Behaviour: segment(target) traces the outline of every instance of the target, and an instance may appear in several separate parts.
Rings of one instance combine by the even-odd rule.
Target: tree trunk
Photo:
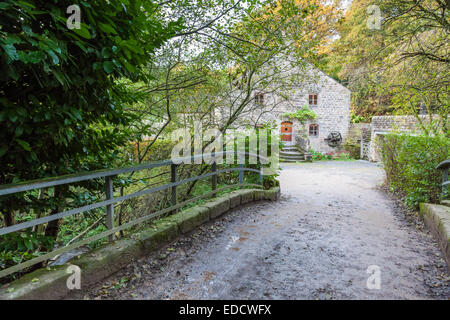
[[[51,215],[57,214],[63,210],[64,196],[63,188],[66,186],[56,186],[55,189],[54,196],[57,200],[58,198],[58,203],[57,207],[52,210],[50,214]],[[60,219],[55,219],[57,220],[50,221],[47,225],[45,231],[45,236],[47,236],[51,237],[56,240],[59,230],[59,225]]]
[[[15,224],[14,219],[14,213],[12,212],[4,212],[3,215],[3,219],[6,227],[10,226]]]

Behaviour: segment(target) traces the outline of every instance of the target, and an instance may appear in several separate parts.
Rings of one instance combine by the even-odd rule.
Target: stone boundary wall
[[[415,116],[411,115],[407,115],[405,116],[376,116],[372,118],[371,127],[371,138],[369,148],[369,160],[374,162],[378,162],[381,160],[380,153],[379,149],[376,144],[376,136],[394,132],[403,133],[407,133],[413,135],[421,134],[423,131],[420,126],[418,121]],[[420,119],[422,120],[424,124],[429,124],[429,115],[419,115]],[[439,118],[435,115],[432,119],[436,120]]]
[[[100,281],[125,267],[137,258],[155,251],[177,239],[182,234],[188,233],[203,224],[218,217],[231,209],[250,202],[264,200],[277,201],[280,196],[280,187],[269,190],[246,189],[230,192],[198,206],[184,210],[178,213],[155,221],[151,227],[132,235],[128,238],[121,239],[90,252],[84,254],[63,265],[39,269],[30,273],[0,289],[0,300],[27,299],[61,299],[70,296],[71,291],[67,287],[66,283],[69,276],[66,269],[71,265],[75,265],[81,268],[81,287],[88,286]]]
[[[450,272],[450,205],[450,201],[447,200],[441,205],[425,203],[420,203],[420,213],[425,223],[431,232],[438,242],[447,264],[448,271]]]
[[[376,116],[372,118],[371,127],[372,132],[379,132],[390,131],[415,133],[417,134],[422,132],[418,121],[415,116],[411,115],[407,115],[405,116]],[[425,123],[429,123],[429,115],[419,115],[420,119]]]

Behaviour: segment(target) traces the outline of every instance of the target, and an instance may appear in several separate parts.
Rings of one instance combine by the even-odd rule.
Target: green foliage
[[[349,142],[348,142],[344,145],[344,149],[348,152],[350,158],[355,159],[360,159],[361,155],[361,145],[359,144],[353,144]]]
[[[311,149],[309,152],[311,153],[313,162],[314,161],[325,161],[330,160],[345,161],[349,161],[354,160],[350,153],[344,152],[339,152],[335,154],[325,154],[318,152],[315,151]]]
[[[449,90],[448,27],[448,1],[432,0],[409,1],[401,0],[353,0],[345,16],[337,27],[339,37],[329,49],[330,54],[323,61],[326,71],[333,74],[339,69],[337,76],[352,92],[352,109],[355,113],[368,119],[377,115],[406,114],[418,114],[420,109],[426,109],[429,114],[438,114],[441,119],[441,130],[447,131],[447,118],[450,110],[449,99]],[[381,28],[369,28],[368,23],[374,16],[369,15],[367,10],[373,4],[381,10]]]
[[[306,121],[316,119],[317,116],[315,112],[308,108],[308,107],[305,106],[293,113],[289,113],[289,112],[282,114],[283,117],[287,117],[291,119],[297,119],[300,123],[305,124]]]
[[[351,115],[351,117],[350,122],[353,123],[366,123],[368,122],[366,118],[363,116],[358,115],[352,112]]]
[[[53,248],[54,240],[53,238],[44,236],[34,232],[26,231],[28,232],[14,233],[3,236],[0,237],[0,269],[4,269],[37,257],[41,254],[40,251],[45,251]]]
[[[276,187],[280,186],[280,184],[278,180],[277,180],[275,175],[267,175],[263,177],[263,188],[264,190],[268,190],[274,187]]]
[[[89,227],[94,223],[97,218],[96,216],[83,214],[79,216],[70,216],[63,220],[61,224],[58,236],[58,239],[61,244],[65,245],[71,240]],[[85,237],[89,237],[107,230],[103,224],[99,224],[96,228],[91,229],[90,231],[86,233]],[[103,238],[96,243],[90,243],[89,246],[94,248],[105,240]],[[99,216],[104,215],[103,211]]]
[[[116,83],[116,79],[123,78],[138,80],[145,76],[139,67],[150,61],[151,53],[178,30],[181,22],[166,24],[146,12],[153,12],[158,6],[150,1],[115,1],[99,2],[74,1],[80,4],[83,24],[80,30],[67,28],[65,10],[73,1],[53,1],[49,2],[35,1],[3,1],[0,19],[0,64],[3,71],[0,76],[1,107],[0,112],[0,164],[3,169],[0,178],[2,184],[109,166],[116,156],[115,150],[129,139],[125,132],[120,132],[119,127],[129,122],[133,117],[123,109],[131,98],[122,86]]]
[[[279,140],[273,143],[278,143],[279,151],[282,147],[282,143],[279,139],[277,135],[272,135],[272,129],[266,129],[267,137],[267,155],[266,157],[270,159],[272,155],[272,139],[275,138]],[[279,186],[279,183],[277,179],[278,173],[274,173],[273,175],[263,175],[263,189],[269,189],[275,186]],[[243,152],[250,153],[250,138],[254,139],[258,141],[256,151],[257,154],[260,154],[260,149],[259,142],[261,133],[259,129],[256,131],[256,135],[248,136],[250,135],[245,135],[245,148]],[[244,175],[244,179],[249,183],[259,184],[259,175],[255,173],[251,172],[245,172]],[[263,166],[267,166],[269,165],[253,164],[249,164],[249,158],[250,157],[246,156],[244,165],[248,168],[259,169]],[[235,140],[234,152],[238,152],[241,151],[237,149],[237,140]],[[238,137],[245,134],[236,131],[235,136]],[[231,167],[235,167],[235,165],[228,165]],[[226,147],[225,145],[224,151],[226,151]],[[252,153],[256,153],[253,150]],[[236,172],[236,178],[238,175]],[[224,140],[227,138],[225,136]]]
[[[350,154],[351,153],[343,152],[341,153],[336,154],[333,158],[336,160],[341,161],[345,161],[354,160]]]
[[[435,169],[438,164],[444,160],[448,159],[450,155],[450,139],[440,136],[431,137],[427,136],[410,136],[390,134],[378,139],[378,144],[381,150],[383,164],[386,172],[387,184],[392,190],[400,193],[407,205],[413,208],[418,208],[420,202],[426,202],[439,203],[441,195],[442,172]]]
[[[132,146],[132,156],[135,162],[156,161],[169,159],[171,156],[171,152],[175,144],[167,139],[159,139],[155,141],[150,140],[133,142],[131,146]]]
[[[124,81],[134,82],[148,78],[142,67],[151,62],[152,54],[167,40],[182,28],[182,19],[171,20],[162,17],[157,3],[145,0],[78,1],[60,0],[43,1],[37,0],[18,1],[8,0],[0,2],[0,115],[0,185],[116,166],[125,165],[128,160],[119,158],[120,149],[135,137],[128,133],[127,125],[137,117],[125,108],[136,100],[136,96],[123,85]],[[68,187],[64,186],[2,197],[0,201],[0,226],[9,225],[91,203],[101,198],[104,192],[104,182],[100,179]],[[60,231],[58,220],[39,227],[33,233],[19,232],[0,240],[1,268],[9,266],[11,262],[25,261],[50,249],[49,239],[65,242],[83,227],[94,221],[97,210],[93,210],[91,218],[85,216],[84,222],[77,225],[63,224]],[[81,7],[81,29],[68,29],[66,8],[74,3]],[[74,223],[80,222],[74,218],[66,221]]]
[[[317,152],[311,149],[309,152],[310,152],[312,156],[312,160],[315,161],[328,160],[332,160],[332,159],[331,155],[325,154],[323,154],[319,152]]]

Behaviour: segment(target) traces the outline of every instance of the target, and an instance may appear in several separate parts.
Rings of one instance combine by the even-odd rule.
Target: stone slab
[[[439,243],[440,248],[443,253],[447,263],[448,268],[450,271],[450,207],[442,205],[433,204],[425,203],[420,203],[420,212],[426,224]]]

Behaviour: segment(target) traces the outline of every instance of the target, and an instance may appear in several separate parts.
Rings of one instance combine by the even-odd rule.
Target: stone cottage
[[[280,99],[279,94],[263,91],[265,90],[255,91],[253,105],[267,105],[267,109],[263,112],[264,108],[253,112],[244,119],[251,125],[257,127],[267,123],[273,123],[279,132],[285,146],[295,146],[306,152],[311,149],[318,152],[325,153],[337,152],[345,142],[348,135],[350,122],[350,105],[351,91],[317,68],[311,66],[305,71],[307,75],[292,86],[287,98]],[[316,118],[304,120],[302,124],[297,118],[288,116],[306,106],[315,113]]]

